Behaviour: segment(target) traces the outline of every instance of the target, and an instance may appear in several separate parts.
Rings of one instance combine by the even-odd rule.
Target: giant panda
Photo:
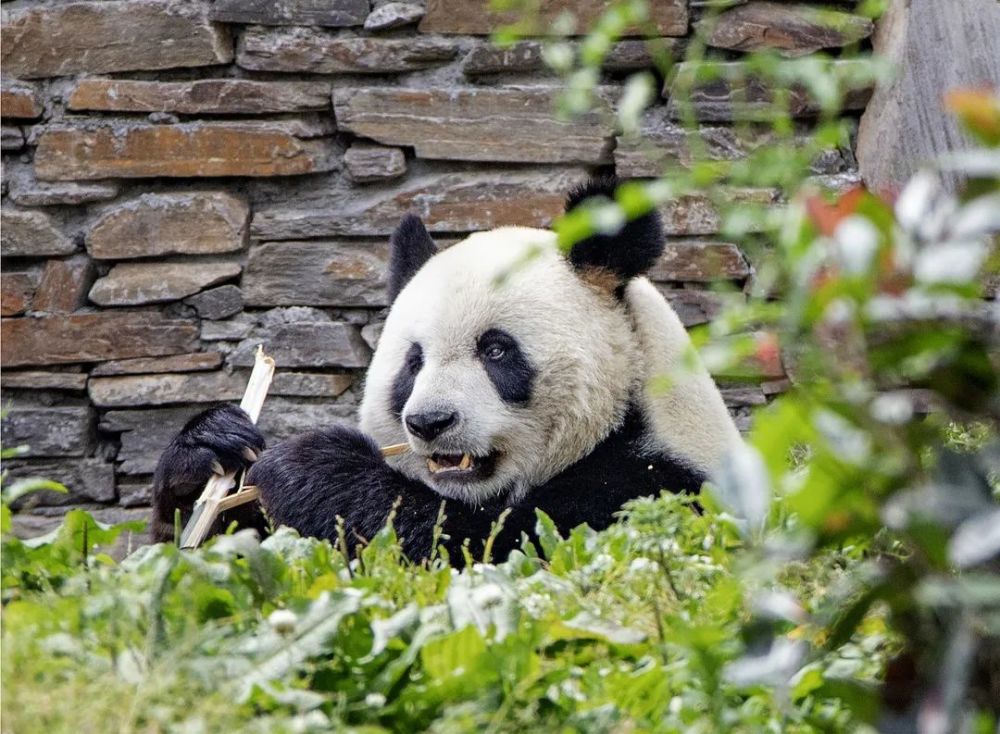
[[[496,559],[534,533],[537,507],[549,515],[562,532],[585,522],[597,530],[609,525],[625,500],[662,491],[695,492],[741,438],[711,377],[701,365],[690,366],[690,340],[677,315],[644,275],[664,250],[664,235],[655,211],[625,224],[616,233],[592,235],[562,254],[552,231],[507,226],[476,234],[440,252],[418,216],[406,215],[393,234],[387,283],[391,307],[367,374],[357,428],[334,425],[311,430],[264,451],[264,440],[239,407],[218,406],[191,420],[163,454],[155,474],[153,535],[160,540],[172,538],[174,510],[180,507],[186,520],[191,504],[212,472],[251,465],[247,481],[260,487],[262,505],[272,526],[288,525],[304,535],[337,540],[339,516],[352,547],[376,535],[394,509],[394,525],[406,556],[415,561],[429,557],[443,502],[441,543],[453,561],[461,564],[463,541],[476,558],[500,513],[509,511],[493,546]],[[617,183],[613,178],[594,179],[569,194],[568,210],[596,197],[612,197]],[[396,458],[384,459],[378,447],[406,442],[411,450]],[[669,375],[669,387],[657,387],[655,377]],[[243,517],[244,523],[263,527],[260,518]]]

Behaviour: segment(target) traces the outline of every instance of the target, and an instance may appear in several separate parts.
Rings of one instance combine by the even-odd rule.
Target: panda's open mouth
[[[436,479],[453,479],[462,480],[483,479],[493,474],[497,458],[497,452],[492,452],[485,456],[478,456],[468,453],[435,453],[426,458],[426,465],[431,475]]]

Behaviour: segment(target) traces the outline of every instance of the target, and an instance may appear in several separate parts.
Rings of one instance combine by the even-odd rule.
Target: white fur
[[[655,396],[644,388],[652,377],[674,367],[691,342],[672,309],[646,280],[631,283],[624,303],[581,278],[556,249],[554,233],[544,230],[508,227],[473,235],[430,259],[404,288],[392,306],[369,370],[360,412],[360,427],[382,445],[409,441],[412,451],[394,460],[400,470],[445,495],[476,502],[512,487],[515,500],[588,454],[621,423],[631,395],[642,395],[642,406],[655,433],[649,447],[666,451],[707,471],[739,436],[710,377],[703,371],[684,380],[683,390]],[[536,372],[531,401],[525,407],[501,401],[476,355],[477,337],[489,328],[500,328],[514,335]],[[390,409],[391,387],[413,342],[422,344],[424,361],[402,415],[433,410],[458,411],[460,424],[430,444],[410,435]],[[437,482],[427,468],[426,457],[435,452],[485,455],[494,449],[502,453],[495,475],[486,481],[458,486]]]
[[[674,456],[681,457],[706,473],[711,473],[718,468],[727,452],[742,443],[742,439],[712,378],[702,364],[679,318],[662,294],[645,278],[636,278],[627,286],[625,298],[643,357],[642,392],[641,404],[647,420],[653,429],[654,445]]]

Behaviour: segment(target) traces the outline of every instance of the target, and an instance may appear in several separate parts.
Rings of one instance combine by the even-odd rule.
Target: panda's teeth
[[[466,470],[470,468],[472,462],[471,457],[468,453],[464,453],[459,466],[460,469]]]
[[[441,466],[435,461],[431,458],[427,458],[427,464],[428,468],[431,473],[436,473],[441,471]]]

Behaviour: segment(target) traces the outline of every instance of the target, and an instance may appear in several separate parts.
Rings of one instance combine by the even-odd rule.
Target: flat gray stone
[[[383,279],[388,263],[388,243],[338,241],[285,242],[267,243],[252,247],[243,280],[246,305],[251,306],[381,306],[387,304]]]
[[[5,206],[0,213],[0,250],[4,256],[21,256],[28,257],[55,256],[71,254],[75,251],[76,247],[72,240],[63,233],[50,215],[42,211],[13,209]]]
[[[776,50],[784,56],[799,57],[826,48],[836,48],[857,43],[872,34],[873,24],[870,19],[831,8],[762,0],[754,0],[746,4],[726,11],[715,17],[708,16],[696,24],[696,32],[708,45],[735,51],[749,52],[765,50]]]
[[[338,322],[302,322],[280,325],[256,334],[240,343],[230,356],[230,363],[236,366],[247,367],[252,366],[257,345],[262,344],[266,352],[274,358],[278,368],[314,368],[337,367],[355,368],[368,366],[372,352],[361,336],[356,326]]]
[[[0,42],[5,75],[26,79],[69,76],[83,72],[96,73],[193,67],[228,63],[233,59],[232,41],[225,27],[210,22],[206,14],[207,5],[202,3],[164,3],[157,0],[129,0],[125,1],[80,2],[22,6],[5,13]]]
[[[65,506],[87,501],[104,503],[115,502],[116,488],[113,463],[98,458],[86,459],[75,458],[68,461],[11,461],[4,464],[9,473],[9,481],[34,477],[59,482],[69,489],[68,494],[45,490],[31,493],[15,503],[15,511],[25,511],[37,506]]]
[[[181,82],[172,82],[105,79],[84,79],[76,85],[67,103],[69,109],[128,112],[171,112],[185,114],[246,114],[287,113],[330,109],[330,84],[323,82],[304,82],[292,81],[268,82],[240,79],[205,79]]]
[[[395,185],[371,191],[355,188],[333,191],[304,205],[293,198],[283,201],[278,194],[256,208],[251,222],[251,235],[258,240],[294,240],[339,237],[391,235],[403,215],[409,212],[419,215],[431,232],[474,232],[507,225],[547,227],[563,213],[566,192],[589,177],[586,169],[552,166],[536,171],[490,169],[449,173],[436,173],[408,177]]]
[[[115,265],[107,275],[97,280],[90,290],[89,299],[100,306],[138,305],[173,301],[182,299],[208,287],[240,275],[241,267],[239,262],[199,260],[195,261],[143,263],[124,263]]]
[[[413,146],[418,157],[454,160],[545,163],[610,163],[614,131],[614,122],[608,99],[614,96],[610,89],[599,88],[597,106],[593,111],[565,120],[557,115],[557,100],[564,90],[554,85],[497,88],[479,87],[430,89],[426,90],[395,87],[335,88],[333,97],[335,113],[339,128],[385,144]]]
[[[259,27],[249,27],[241,35],[237,49],[237,65],[246,69],[265,71],[298,72],[321,74],[354,73],[361,74],[382,74],[415,71],[439,65],[456,57],[460,44],[447,39],[418,37],[384,38],[341,36],[320,29],[303,27],[274,29]]]
[[[269,395],[336,398],[350,388],[354,381],[354,376],[342,374],[323,374],[282,371],[276,373],[269,390]]]
[[[26,457],[85,456],[94,444],[94,414],[92,408],[84,406],[56,407],[21,406],[16,404],[10,408],[0,426],[3,444],[7,447],[24,446],[28,448],[19,456]]]
[[[822,110],[818,102],[802,85],[781,86],[779,91],[767,80],[751,74],[742,61],[719,62],[715,61],[698,62],[686,61],[675,65],[665,85],[663,94],[667,99],[667,115],[674,120],[684,120],[684,109],[687,104],[691,105],[696,119],[703,122],[723,122],[737,120],[772,122],[777,118],[789,113],[793,118],[813,118]],[[849,87],[841,104],[842,111],[863,110],[870,97],[872,88],[867,85]],[[859,59],[839,59],[832,62],[831,73],[846,80],[855,77],[858,65],[868,63]],[[776,105],[776,90],[787,95],[787,104]]]
[[[99,408],[122,408],[149,405],[161,406],[171,404],[239,401],[245,393],[249,373],[210,372],[195,372],[172,374],[136,375],[91,378],[88,384],[88,393],[92,403]]]
[[[386,30],[414,24],[422,18],[426,11],[423,3],[407,2],[388,2],[374,9],[365,20],[364,29],[368,31],[375,31]]]
[[[176,372],[187,372],[213,370],[221,366],[222,358],[218,352],[197,352],[193,353],[151,358],[141,358],[122,360],[115,360],[96,365],[90,372],[91,377],[133,374],[142,374]]]
[[[212,19],[232,23],[257,23],[270,25],[321,26],[338,27],[358,26],[363,24],[369,12],[369,0],[269,0],[215,0],[209,12]]]
[[[646,111],[641,118],[638,137],[619,136],[614,153],[617,174],[623,178],[658,177],[671,168],[677,166],[690,167],[695,161],[693,155],[696,151],[704,160],[721,161],[735,161],[744,159],[760,147],[776,143],[778,138],[769,126],[758,127],[702,124],[690,133],[684,125],[671,119],[665,107],[655,107]],[[849,167],[848,153],[837,148],[822,152],[813,163],[813,172],[819,174],[839,173]],[[805,146],[812,138],[808,130],[802,130],[795,138],[796,144]]]
[[[114,199],[120,193],[120,186],[115,181],[74,182],[70,181],[60,182],[45,182],[36,180],[32,166],[22,165],[15,168],[10,178],[9,197],[15,204],[26,207],[45,206],[77,205]]]
[[[344,162],[347,171],[352,180],[357,183],[366,183],[389,180],[401,177],[405,174],[407,169],[405,156],[402,149],[360,142],[354,142],[345,153]]]
[[[3,374],[3,386],[5,390],[16,389],[39,390],[54,390],[72,392],[85,392],[87,381],[87,374],[83,373],[39,371],[8,371]]]
[[[185,303],[193,307],[201,318],[212,320],[224,319],[234,315],[243,309],[243,297],[241,289],[234,285],[225,285],[207,290],[185,299]]]
[[[9,125],[2,125],[0,128],[0,150],[9,151],[18,151],[24,148],[26,142],[24,132],[20,127]]]

